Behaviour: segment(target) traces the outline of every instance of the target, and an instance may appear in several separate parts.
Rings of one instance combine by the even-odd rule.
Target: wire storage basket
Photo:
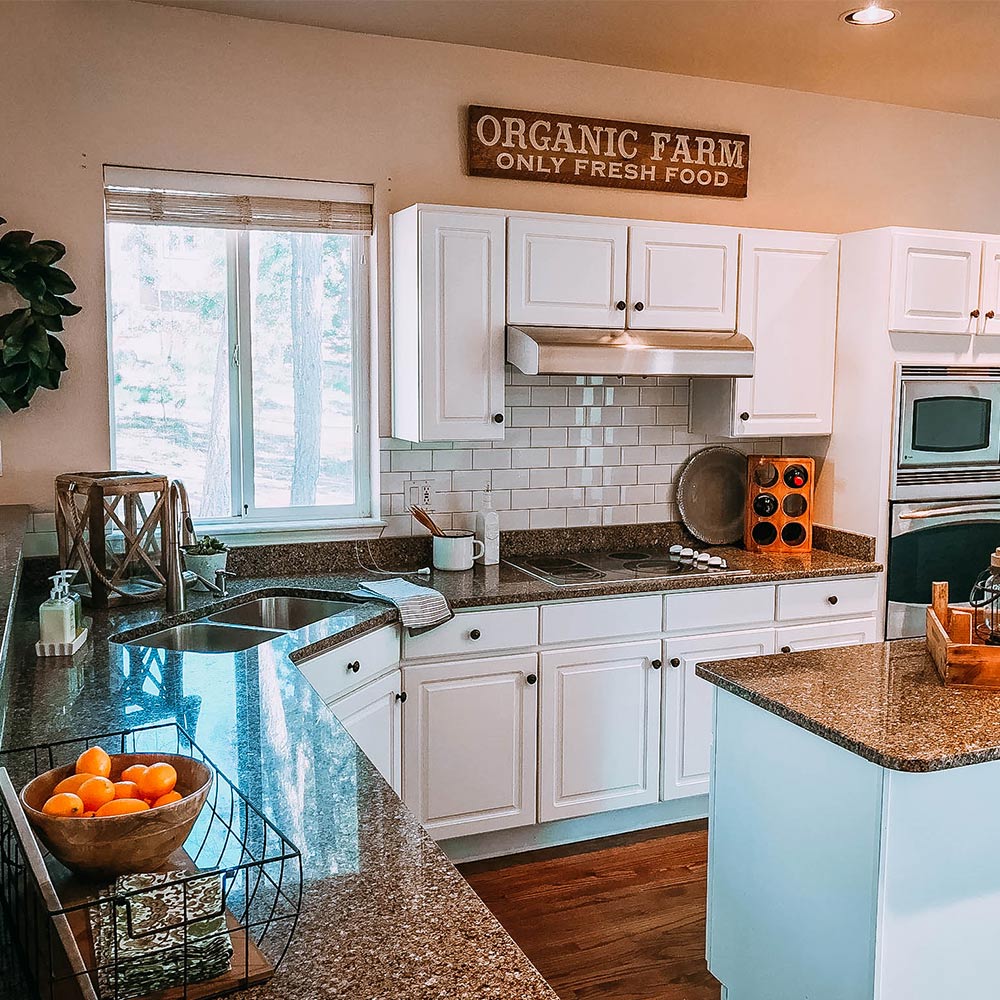
[[[300,851],[218,768],[178,724],[169,723],[0,752],[0,998],[51,1000],[129,1000],[154,995],[159,1000],[200,1000],[257,985],[269,979],[285,955],[296,926],[302,900],[302,864]],[[97,744],[110,754],[159,753],[189,756],[203,762],[215,775],[208,798],[185,844],[159,872],[120,877],[111,885],[80,880],[41,848],[13,791],[38,775],[75,760],[84,749]]]

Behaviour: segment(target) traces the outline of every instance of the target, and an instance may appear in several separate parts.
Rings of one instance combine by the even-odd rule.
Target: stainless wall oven
[[[887,611],[886,634],[888,639],[923,636],[925,632],[925,612],[931,598],[931,584],[936,581],[948,581],[951,604],[966,604],[975,578],[989,565],[990,554],[1000,545],[1000,498],[993,500],[974,500],[949,502],[892,503],[887,573]]]

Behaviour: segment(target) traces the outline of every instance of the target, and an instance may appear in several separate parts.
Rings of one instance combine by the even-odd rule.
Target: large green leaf
[[[50,335],[48,339],[50,351],[47,366],[50,370],[64,371],[68,370],[66,364],[66,354],[65,347],[60,340]]]
[[[16,249],[20,251],[26,251],[30,246],[33,234],[27,231],[11,230],[0,237],[0,251],[5,252]]]
[[[56,267],[49,266],[45,268],[44,279],[46,285],[53,294],[61,296],[71,293],[76,290],[76,285],[67,273]]]
[[[56,297],[56,302],[58,303],[60,312],[63,316],[72,316],[78,314],[82,309],[82,307],[72,303],[66,299],[61,297]]]
[[[28,249],[28,255],[30,259],[44,265],[51,265],[65,256],[66,250],[65,246],[55,241],[45,240],[40,240],[32,243]]]

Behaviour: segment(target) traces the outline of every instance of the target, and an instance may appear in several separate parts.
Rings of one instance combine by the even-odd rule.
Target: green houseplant
[[[228,548],[220,539],[213,536],[206,535],[184,549],[185,567],[204,580],[213,581],[217,570],[225,570],[227,562]],[[191,589],[204,591],[208,589],[204,584],[196,580]]]
[[[81,309],[64,297],[77,289],[67,272],[53,265],[67,253],[63,244],[49,240],[33,240],[33,233],[10,229],[0,237],[0,285],[9,285],[27,304],[0,316],[0,399],[12,413],[27,407],[37,388],[57,389],[63,371],[67,370],[65,347],[55,334],[63,331],[63,317],[76,315]],[[0,217],[0,226],[6,225],[6,220]]]

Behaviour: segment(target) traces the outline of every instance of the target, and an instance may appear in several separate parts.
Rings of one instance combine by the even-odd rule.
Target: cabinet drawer
[[[784,627],[776,630],[775,648],[781,652],[794,652],[815,649],[822,649],[878,642],[878,632],[874,616],[865,618],[840,620]]]
[[[328,702],[398,665],[400,657],[400,630],[398,626],[389,626],[324,651],[315,656],[297,663],[298,668],[324,701]]]
[[[660,633],[662,625],[662,607],[659,595],[649,595],[603,600],[588,600],[562,604],[546,605],[541,610],[541,644],[598,641]]]
[[[476,655],[536,646],[538,639],[538,608],[531,607],[488,611],[471,611],[458,614],[449,622],[419,636],[404,636],[403,645],[404,659],[409,660],[443,656]]]
[[[665,631],[669,634],[687,634],[730,627],[739,628],[771,623],[774,619],[775,595],[773,586],[748,586],[736,588],[721,588],[704,591],[667,594],[664,598]]]
[[[874,614],[877,603],[877,578],[829,579],[812,582],[777,585],[777,621],[789,621],[843,617],[856,617]]]

